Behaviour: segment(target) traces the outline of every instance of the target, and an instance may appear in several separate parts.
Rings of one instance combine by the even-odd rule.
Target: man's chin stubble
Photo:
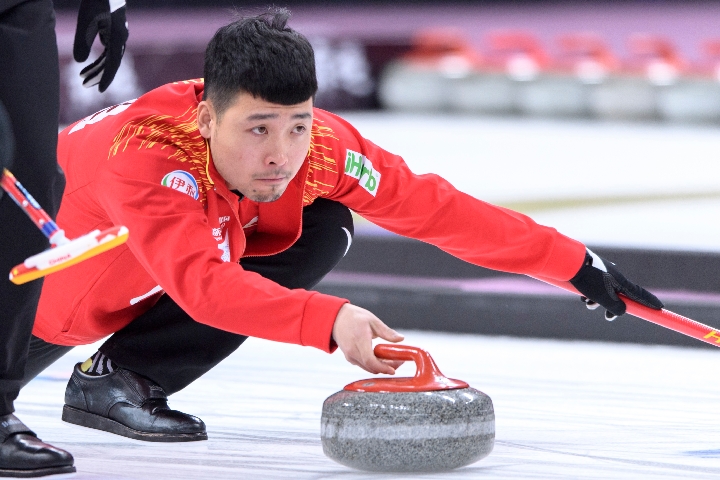
[[[280,198],[284,192],[284,188],[282,191],[278,192],[274,191],[270,193],[264,194],[259,194],[254,192],[250,195],[246,195],[249,199],[255,202],[264,203],[274,202]]]

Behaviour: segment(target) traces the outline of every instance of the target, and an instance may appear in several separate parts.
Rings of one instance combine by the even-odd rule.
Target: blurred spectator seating
[[[509,31],[499,31],[488,34],[486,38],[487,50],[475,68],[452,85],[451,105],[455,110],[479,113],[516,113],[520,111],[519,99],[525,85],[536,80],[540,72],[546,68],[549,60],[539,41],[532,35],[525,32]]]
[[[603,83],[609,76],[616,73],[619,64],[606,45],[602,38],[594,34],[574,33],[561,36],[557,39],[557,52],[547,63],[547,67],[539,73],[535,81],[529,83],[520,93],[520,110],[527,114],[546,116],[590,116],[592,95],[599,84]]]
[[[690,66],[683,74],[678,76],[673,86],[662,91],[658,99],[658,110],[663,119],[674,121],[697,122],[720,122],[720,38],[704,42],[701,49],[703,56],[699,62]]]
[[[422,31],[412,39],[413,47],[411,51],[397,60],[390,62],[381,76],[378,93],[381,104],[386,108],[398,110],[445,110],[450,108],[451,83],[456,80],[464,77],[477,68],[480,63],[479,55],[467,42],[460,32],[450,29]]]
[[[591,111],[598,117],[605,119],[659,119],[660,115],[658,107],[659,98],[663,91],[675,85],[680,75],[685,73],[687,66],[670,40],[659,36],[641,35],[633,35],[628,41],[629,57],[623,61],[617,74],[609,77],[598,86],[592,97]]]
[[[489,33],[485,38],[482,52],[477,51],[458,30],[434,29],[419,32],[409,53],[390,63],[380,78],[379,99],[384,108],[396,110],[469,112],[484,114],[513,114],[610,119],[634,119],[703,122],[720,122],[720,39],[706,41],[702,47],[703,59],[693,65],[682,58],[672,41],[662,36],[636,34],[628,39],[628,57],[619,60],[599,35],[588,33],[570,33],[559,36],[551,52],[546,51],[536,37],[526,31],[499,31]]]

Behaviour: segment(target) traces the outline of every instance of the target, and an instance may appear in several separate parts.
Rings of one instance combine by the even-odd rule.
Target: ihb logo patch
[[[180,170],[176,170],[165,175],[161,182],[162,185],[184,193],[190,196],[194,199],[198,199],[199,195],[198,186],[197,182],[191,174],[185,171]]]
[[[379,186],[381,175],[378,171],[374,169],[372,163],[368,158],[361,154],[348,149],[346,159],[345,174],[357,179],[360,186],[374,196],[376,196]]]

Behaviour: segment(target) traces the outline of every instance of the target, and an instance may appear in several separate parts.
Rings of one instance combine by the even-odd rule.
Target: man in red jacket
[[[466,261],[491,268],[572,282],[588,299],[589,306],[603,305],[614,316],[625,312],[617,291],[657,309],[663,304],[577,242],[518,213],[469,197],[436,175],[414,175],[401,158],[373,144],[342,119],[312,106],[317,87],[312,48],[305,38],[285,25],[289,14],[282,10],[235,22],[217,31],[206,51],[205,80],[176,82],[77,122],[60,133],[58,155],[68,181],[58,219],[70,235],[116,224],[126,225],[132,233],[127,244],[48,278],[42,292],[26,374],[26,381],[71,348],[112,335],[92,358],[76,367],[67,387],[63,420],[143,440],[186,441],[208,438],[202,420],[168,408],[167,395],[184,388],[236,349],[249,336],[311,346],[330,352],[340,347],[348,361],[374,373],[393,373],[398,363],[379,360],[372,353],[372,338],[396,342],[403,338],[370,312],[341,299],[308,290],[335,266],[350,246],[353,230],[350,209],[392,232],[429,242]]]

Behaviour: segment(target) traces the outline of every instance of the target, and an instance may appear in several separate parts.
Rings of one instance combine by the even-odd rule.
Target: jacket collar
[[[298,173],[289,184],[286,190],[278,200],[259,204],[258,223],[256,232],[248,240],[244,256],[260,256],[273,255],[287,249],[300,237],[302,226],[303,195],[309,163],[306,159]]]
[[[266,256],[276,254],[287,249],[299,238],[302,228],[303,197],[309,165],[308,159],[306,157],[301,168],[288,185],[287,189],[279,199],[273,202],[258,203],[258,220],[256,232],[247,241],[244,256]],[[227,186],[225,181],[215,168],[210,149],[208,144],[206,160],[206,173],[215,190],[228,201],[236,196]]]

